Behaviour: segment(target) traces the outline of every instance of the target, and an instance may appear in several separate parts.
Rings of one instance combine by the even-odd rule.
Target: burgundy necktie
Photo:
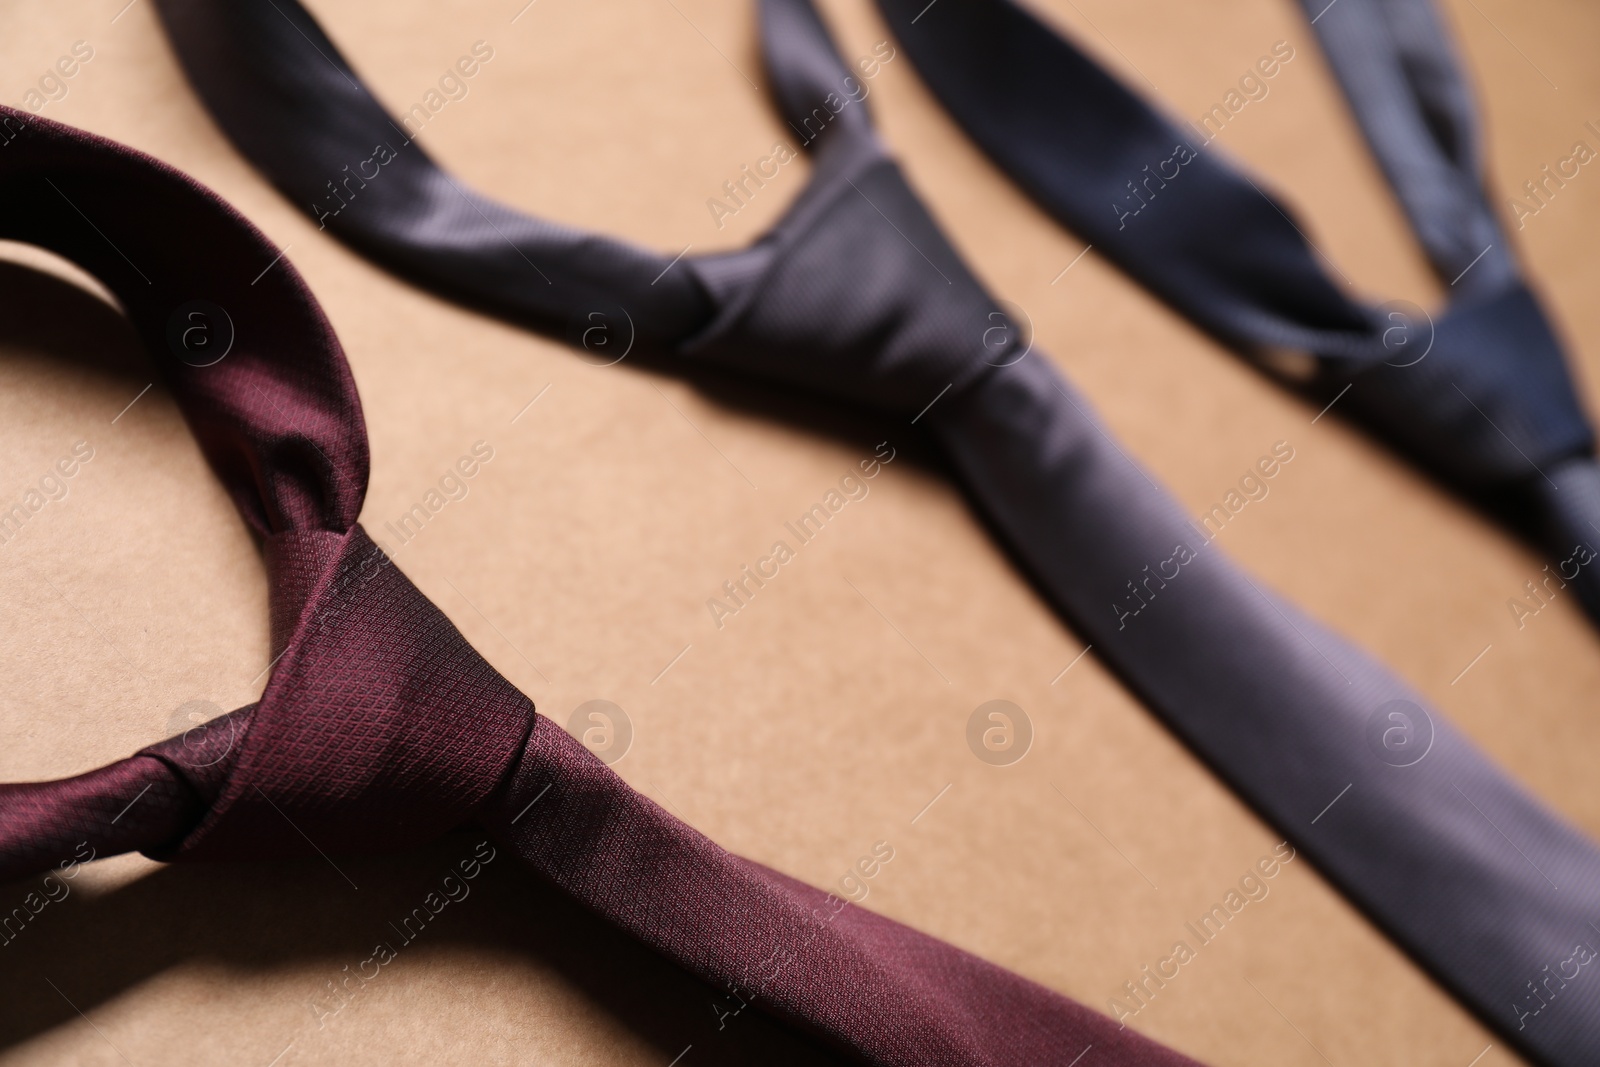
[[[438,165],[377,102],[313,18],[295,0],[159,0],[158,7],[194,86],[241,151],[333,234],[410,279],[580,344],[587,323],[633,324],[639,351],[678,365],[713,364],[786,389],[798,388],[927,428],[979,510],[1036,585],[1140,698],[1378,925],[1485,1021],[1528,1054],[1565,1067],[1600,1063],[1600,981],[1543,985],[1590,940],[1600,912],[1600,848],[1505,774],[1401,679],[1236,568],[1149,474],[1135,464],[1045,355],[1027,349],[920,201],[876,134],[857,74],[838,54],[810,0],[761,0],[761,31],[767,78],[780,114],[815,164],[805,189],[769,232],[748,248],[710,256],[671,256],[533,217],[472,191]],[[1487,312],[1529,307],[1514,294],[1441,323],[1436,354],[1411,367],[1414,406],[1435,426],[1482,421],[1466,404],[1421,382],[1441,366],[1469,367],[1468,391],[1505,379]],[[1292,286],[1308,276],[1284,270],[1270,298],[1321,311],[1322,336],[1347,342],[1341,353],[1367,366],[1393,356],[1372,348],[1366,313]],[[1502,470],[1523,460],[1490,428],[1456,458]],[[1232,275],[1173,259],[1173,269],[1210,293]],[[1581,417],[1547,425],[1550,448],[1588,440]],[[1223,236],[1231,262],[1259,268],[1221,220]],[[991,0],[939,0],[965,13],[999,7]],[[1182,179],[1210,189],[1217,175],[1202,168]],[[1533,348],[1528,366],[1550,368],[1549,350]],[[1520,372],[1525,387],[1549,384],[1552,375]],[[995,76],[1022,76],[1002,62]]]
[[[287,266],[250,281],[281,254],[227,205],[173,169],[109,141],[0,107],[0,237],[40,245],[80,264],[117,294],[210,462],[263,545],[270,578],[274,669],[260,701],[97,771],[55,782],[0,786],[0,878],[15,878],[53,867],[89,846],[101,856],[137,849],[171,861],[268,859],[403,850],[465,825],[477,825],[563,891],[712,986],[735,994],[860,1062],[879,1064],[1072,1064],[1092,1047],[1094,1064],[1183,1064],[1193,1062],[1017,975],[723,850],[634,791],[484,662],[433,604],[406,579],[356,522],[368,478],[367,442],[355,386],[333,331],[297,273]],[[214,347],[226,335],[231,343],[216,363]]]

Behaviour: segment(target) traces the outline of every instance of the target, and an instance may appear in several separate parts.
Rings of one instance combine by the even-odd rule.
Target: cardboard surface
[[[494,459],[394,557],[493,663],[561,724],[586,700],[613,700],[632,720],[632,748],[615,767],[629,782],[728,848],[832,887],[880,840],[894,848],[864,903],[1103,1009],[1278,841],[1120,686],[1010,567],[907,426],[855,421],[757,390],[708,390],[629,366],[591,367],[565,348],[411,289],[330,240],[236,156],[186,87],[147,3],[99,0],[9,10],[0,44],[0,99],[16,104],[78,40],[95,52],[41,113],[137,146],[197,176],[290,250],[341,335],[364,400],[374,460],[364,522],[379,537],[480,440]],[[1023,201],[938,110],[900,53],[869,83],[879,124],[935,213],[993,291],[1028,310],[1041,346],[1083,387],[1125,445],[1199,515],[1279,440],[1296,458],[1226,530],[1226,548],[1255,574],[1384,658],[1549,804],[1600,836],[1599,640],[1569,600],[1556,600],[1519,630],[1506,604],[1545,562],[1338,421],[1285,396],[1090,253],[1063,274],[1084,246]],[[505,861],[359,998],[338,999],[338,981],[474,839],[460,837],[400,858],[179,870],[128,857],[97,863],[0,954],[0,1064],[422,1063],[668,1064],[709,996],[577,915]],[[55,274],[5,265],[0,280],[0,498],[18,497],[81,439],[95,455],[0,554],[0,781],[71,775],[186,727],[192,700],[233,708],[259,693],[268,654],[264,573],[255,549],[165,396],[114,310]],[[391,109],[405,111],[480,39],[495,55],[421,138],[462,180],[527,210],[676,252],[736,246],[754,237],[802,187],[805,162],[794,162],[719,229],[706,201],[787,134],[763,97],[751,6],[705,0],[320,2],[311,8]],[[1280,40],[1296,55],[1218,139],[1286,196],[1313,241],[1357,292],[1435,305],[1440,296],[1346,114],[1302,15],[1286,0],[1041,0],[1039,7],[1099,58],[1183,117],[1199,117]],[[1297,859],[1128,1024],[1212,1064],[1375,1064],[1497,1067],[1518,1061]],[[1492,177],[1502,199],[1570,152],[1600,115],[1599,12],[1575,3],[1447,0],[1445,10],[1481,91]],[[1577,361],[1589,410],[1597,410],[1599,179],[1584,169],[1514,236]],[[716,628],[705,602],[882,440],[897,458],[745,608]],[[1036,731],[1027,757],[1007,768],[983,764],[966,746],[968,716],[991,698],[1018,703]],[[689,1052],[683,1064],[808,1055],[748,1018],[751,1029]],[[828,0],[823,8],[849,59],[888,37],[870,5]]]

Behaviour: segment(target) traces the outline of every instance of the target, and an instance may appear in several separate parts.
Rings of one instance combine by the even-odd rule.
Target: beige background
[[[1277,840],[1109,676],[1073,635],[1010,568],[906,426],[845,422],[759,394],[716,395],[632,367],[592,368],[563,347],[409,289],[322,234],[234,154],[184,84],[147,0],[12,6],[0,44],[0,100],[16,102],[80,38],[96,55],[42,113],[153,152],[219,191],[289,251],[340,332],[365,403],[375,462],[364,520],[374,532],[413,505],[478,438],[496,449],[465,500],[450,505],[395,558],[486,656],[558,722],[591,697],[619,702],[637,731],[618,772],[722,844],[821,886],[883,839],[897,850],[866,903],[1104,1010],[1109,996],[1159,956]],[[1268,385],[1091,254],[1061,276],[1083,245],[1022,200],[934,106],[903,53],[870,84],[878,121],[917,185],[986,283],[1030,312],[1040,342],[1094,400],[1120,439],[1198,515],[1278,439],[1293,443],[1297,458],[1226,531],[1229,550],[1256,574],[1384,658],[1551,805],[1600,836],[1598,641],[1568,597],[1517,629],[1505,603],[1544,562],[1347,428]],[[604,936],[504,861],[359,998],[319,1026],[311,1006],[473,842],[459,837],[414,856],[340,861],[357,891],[325,864],[166,870],[135,856],[98,863],[0,955],[0,1063],[668,1063],[709,1008],[703,992]],[[88,769],[169,733],[174,710],[194,699],[235,707],[259,693],[267,646],[264,573],[253,546],[159,386],[112,422],[150,379],[117,314],[55,279],[10,266],[0,284],[0,498],[12,499],[82,438],[96,457],[0,554],[0,780],[49,778]],[[471,0],[374,4],[320,0],[312,9],[390,107],[408,108],[479,38],[496,49],[468,95],[431,120],[422,139],[460,177],[510,204],[674,252],[737,246],[757,234],[802,187],[805,163],[793,164],[720,232],[705,202],[785,133],[763,97],[751,5],[707,0],[535,1]],[[1300,862],[1296,862],[1130,1024],[1211,1064],[1497,1065],[1518,1062]],[[1272,182],[1358,293],[1435,303],[1439,295],[1347,117],[1301,14],[1286,0],[1042,0],[1039,6],[1092,53],[1184,117],[1199,116],[1280,39],[1297,55],[1219,141]],[[1493,181],[1509,191],[1566,154],[1600,112],[1599,11],[1574,1],[1445,0],[1484,101]],[[1586,169],[1515,238],[1567,337],[1593,411],[1600,323],[1594,292],[1600,178]],[[715,630],[704,600],[885,437],[901,457],[745,611]],[[1030,754],[1009,769],[980,764],[963,740],[967,715],[993,697],[1019,702],[1038,731]],[[823,7],[849,58],[888,37],[870,5],[827,1]],[[755,1059],[753,1024],[682,1061]],[[0,886],[7,910],[28,886]]]

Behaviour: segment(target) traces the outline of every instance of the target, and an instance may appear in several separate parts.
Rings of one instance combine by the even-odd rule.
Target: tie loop
[[[786,123],[808,151],[823,156],[837,150],[859,155],[877,148],[877,140],[866,104],[863,84],[850,70],[835,47],[815,8],[804,0],[763,0],[759,8],[763,59],[772,96]]]
[[[251,223],[191,179],[150,157],[27,113],[0,105],[0,121],[13,133],[0,155],[0,237],[38,245],[77,263],[114,292],[187,420],[203,452],[247,522],[263,537],[289,530],[346,531],[354,524],[364,499],[369,467],[366,434],[354,383],[333,330],[297,272]],[[118,222],[140,217],[139,227]]]
[[[25,869],[68,828],[101,854],[138,848],[164,856],[304,855],[306,833],[323,847],[362,852],[411,846],[467,820],[499,784],[532,724],[533,705],[493,671],[355,523],[368,481],[367,441],[355,385],[333,331],[294,268],[242,217],[185,175],[119,145],[6,107],[0,109],[10,139],[0,149],[0,236],[35,244],[72,259],[107,284],[133,322],[211,465],[264,545],[270,584],[275,670],[260,703],[94,773],[56,783],[4,787],[9,832],[0,843],[0,869]],[[114,817],[138,795],[138,814]]]

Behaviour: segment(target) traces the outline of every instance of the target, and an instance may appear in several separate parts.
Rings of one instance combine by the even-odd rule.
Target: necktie
[[[327,176],[393,142],[382,176],[348,192],[326,227],[400,273],[569,339],[594,314],[633,321],[639,340],[668,360],[708,363],[926,425],[979,507],[1042,591],[1157,714],[1382,927],[1489,1023],[1526,1049],[1562,1064],[1600,1059],[1600,982],[1541,993],[1546,968],[1570,959],[1600,911],[1600,851],[1505,776],[1419,697],[1376,663],[1235,569],[1113,440],[1045,357],[1029,353],[967,270],[880,144],[864,106],[842,103],[854,82],[808,0],[763,0],[761,28],[769,78],[781,116],[806,141],[815,165],[810,183],[775,227],[747,250],[681,261],[531,218],[476,196],[446,174],[382,110],[311,17],[285,0],[221,4],[165,0],[160,10],[190,77],[226,132],[287,194],[318,217],[329,211]]]
[[[116,294],[152,354],[210,463],[264,546],[270,581],[274,670],[260,701],[96,771],[56,782],[0,786],[0,879],[46,870],[91,848],[100,856],[136,849],[174,861],[273,858],[404,849],[466,824],[478,826],[563,891],[717,989],[778,1017],[859,1062],[910,1066],[1072,1063],[1092,1046],[1100,1063],[1180,1065],[1192,1062],[1071,1001],[958,950],[723,850],[636,793],[490,668],[356,524],[369,473],[366,436],[354,383],[330,326],[292,267],[249,279],[281,254],[224,203],[172,169],[110,142],[7,108],[0,109],[0,235],[50,249],[80,264]]]
[[[927,84],[975,142],[1044,209],[1205,330],[1252,358],[1283,348],[1316,356],[1311,380],[1293,381],[1271,360],[1259,362],[1270,373],[1352,419],[1517,529],[1557,560],[1593,620],[1600,622],[1600,573],[1582,563],[1600,540],[1600,469],[1594,461],[1594,434],[1583,415],[1552,327],[1521,275],[1480,180],[1479,135],[1470,94],[1429,0],[1302,0],[1339,82],[1450,302],[1435,322],[1417,308],[1364,307],[1331,282],[1290,212],[1255,179],[1208,147],[1221,125],[1176,127],[1013,0],[943,3],[928,10],[914,0],[878,0],[881,9]]]

